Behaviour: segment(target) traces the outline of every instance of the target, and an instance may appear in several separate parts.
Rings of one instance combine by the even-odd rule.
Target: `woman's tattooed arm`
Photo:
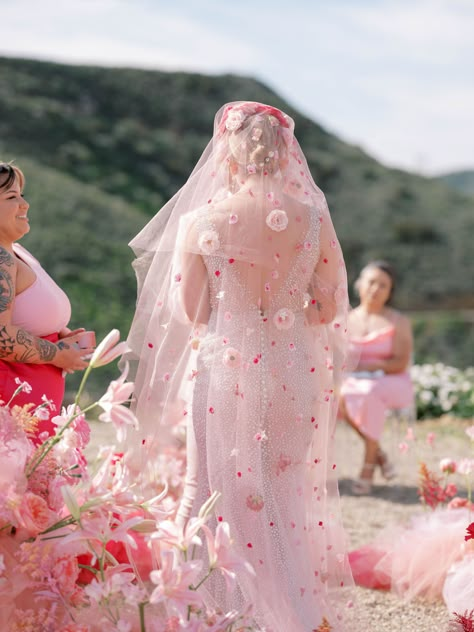
[[[4,360],[37,364],[52,363],[59,349],[57,345],[51,342],[35,336],[23,329],[11,324],[11,314],[15,297],[16,269],[16,262],[14,256],[4,248],[0,246],[0,359]]]

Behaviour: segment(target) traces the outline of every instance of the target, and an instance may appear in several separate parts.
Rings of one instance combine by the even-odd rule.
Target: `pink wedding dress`
[[[238,572],[236,589],[229,593],[221,576],[214,572],[202,587],[209,602],[224,611],[252,604],[257,629],[267,632],[341,632],[353,617],[351,594],[352,579],[341,521],[333,447],[338,389],[344,368],[347,348],[347,284],[343,258],[323,194],[313,182],[303,155],[293,135],[291,118],[263,104],[237,103],[222,109],[217,115],[214,138],[186,185],[134,241],[141,292],[129,343],[138,358],[136,413],[141,425],[138,441],[142,467],[152,471],[157,452],[172,444],[176,416],[187,416],[187,484],[176,519],[184,524],[216,490],[220,494],[210,526],[229,522],[234,551],[253,566],[256,575]],[[197,546],[196,553],[207,564],[206,551]],[[255,154],[266,152],[260,163]],[[141,280],[142,265],[147,276]]]

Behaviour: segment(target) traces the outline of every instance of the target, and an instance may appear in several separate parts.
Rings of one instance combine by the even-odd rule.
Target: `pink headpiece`
[[[249,116],[260,114],[266,114],[275,119],[275,125],[280,125],[286,128],[290,126],[288,117],[280,110],[272,106],[256,102],[247,101],[229,105],[224,111],[223,115],[218,128],[219,134],[223,134],[227,131],[234,131],[238,130]]]

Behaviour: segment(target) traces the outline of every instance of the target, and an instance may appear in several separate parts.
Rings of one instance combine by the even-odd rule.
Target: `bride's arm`
[[[181,280],[181,299],[184,311],[189,320],[197,324],[207,324],[209,319],[210,309],[209,288],[207,270],[205,266],[203,258],[199,255],[191,252],[183,252],[181,256],[182,279]]]
[[[320,255],[316,265],[308,289],[309,298],[307,310],[307,320],[310,325],[327,324],[333,321],[337,312],[337,292],[341,274],[340,263],[342,259],[342,254],[330,217],[325,215],[321,225],[320,240]]]
[[[179,263],[181,279],[180,284],[180,301],[186,316],[190,322],[198,324],[208,324],[210,309],[209,287],[207,270],[202,256],[196,252],[198,240],[198,235],[196,223],[185,219],[182,222],[178,233]]]

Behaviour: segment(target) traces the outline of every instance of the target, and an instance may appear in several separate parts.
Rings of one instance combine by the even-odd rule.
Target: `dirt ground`
[[[354,432],[343,423],[337,428],[338,465],[343,518],[352,549],[372,541],[382,528],[407,521],[412,514],[422,511],[417,494],[417,472],[419,460],[423,460],[434,469],[438,468],[439,459],[446,457],[458,458],[469,455],[470,443],[464,431],[473,422],[461,421],[447,417],[439,420],[417,422],[413,425],[416,439],[406,454],[401,454],[398,448],[399,443],[405,441],[406,428],[389,422],[383,442],[384,447],[396,464],[398,475],[396,479],[387,483],[376,471],[375,482],[371,495],[355,497],[351,492],[351,478],[357,475],[362,459],[362,444]],[[448,628],[449,614],[444,603],[427,603],[421,600],[405,603],[390,593],[357,588],[358,596],[368,618],[371,632],[399,631],[408,632],[446,632]],[[435,432],[434,446],[427,444],[426,437],[429,432]]]

